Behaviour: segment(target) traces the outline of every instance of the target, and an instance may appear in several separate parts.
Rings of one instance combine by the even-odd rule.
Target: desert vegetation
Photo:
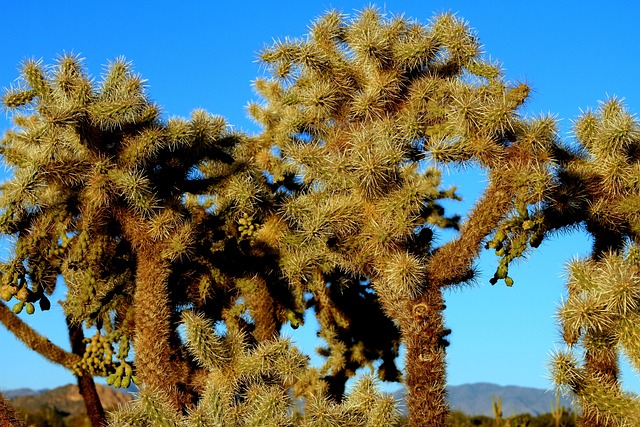
[[[637,121],[618,99],[607,100],[575,121],[576,144],[569,145],[558,136],[554,117],[525,118],[520,112],[531,91],[526,84],[507,82],[499,66],[482,56],[480,42],[465,22],[451,14],[438,15],[428,26],[402,17],[387,17],[371,6],[351,17],[330,11],[313,23],[307,37],[274,43],[259,54],[266,73],[254,82],[261,99],[248,109],[262,130],[254,136],[234,131],[223,118],[198,109],[187,119],[166,119],[149,96],[143,80],[124,59],[115,59],[98,81],[88,74],[78,56],[62,55],[51,67],[30,59],[22,65],[20,84],[5,91],[1,101],[15,123],[0,142],[3,159],[13,172],[0,191],[0,231],[15,241],[10,259],[1,265],[0,322],[33,350],[75,373],[93,426],[245,426],[383,426],[403,424],[393,399],[378,390],[374,377],[406,384],[409,426],[481,425],[447,409],[445,356],[449,331],[444,323],[443,290],[462,286],[475,278],[474,263],[483,249],[494,249],[500,261],[491,283],[515,284],[508,267],[548,237],[581,226],[595,238],[591,257],[569,265],[568,297],[558,316],[568,348],[555,355],[552,372],[559,389],[576,400],[581,426],[632,425],[639,416],[638,398],[624,393],[618,379],[618,356],[624,352],[637,367],[640,288],[638,266],[640,144]],[[486,172],[487,186],[465,218],[447,215],[442,202],[458,198],[455,188],[442,188],[440,168],[473,165]],[[50,308],[49,296],[63,282],[67,289],[63,305],[72,346],[71,353],[51,343],[20,318]],[[284,324],[298,327],[309,309],[317,315],[326,363],[316,368],[280,332]],[[113,387],[140,386],[137,403],[106,416],[92,378],[104,376]],[[536,425],[532,418],[504,418],[496,413],[494,425]],[[363,376],[348,394],[345,383],[366,366],[374,376]],[[434,237],[443,228],[457,231],[453,240],[440,243]],[[400,344],[408,350],[402,371],[396,364]]]

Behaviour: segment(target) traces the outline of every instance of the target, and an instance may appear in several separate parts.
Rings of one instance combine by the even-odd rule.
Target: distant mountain
[[[492,395],[496,398],[500,396],[502,400],[503,416],[507,417],[514,414],[528,413],[534,415],[550,412],[550,404],[555,402],[555,393],[535,388],[512,386],[501,386],[489,383],[476,383],[448,387],[448,393],[449,403],[452,410],[459,410],[468,415],[480,415],[493,416],[492,401]],[[76,385],[69,385],[50,390],[40,390],[22,389],[8,390],[2,391],[13,403],[17,408],[27,412],[34,412],[44,407],[53,407],[60,412],[73,415],[85,412],[84,403]],[[109,387],[97,385],[98,391],[105,408],[112,408],[129,402],[132,398],[131,393],[126,391],[117,391]],[[404,390],[402,389],[393,393],[399,404],[400,409],[406,414]],[[562,397],[561,404],[568,408],[572,404]]]
[[[67,385],[37,394],[26,395],[24,394],[13,398],[9,397],[18,390],[11,390],[3,392],[6,396],[10,398],[13,405],[18,409],[22,411],[31,413],[36,412],[42,408],[55,408],[58,412],[74,415],[86,412],[83,399],[76,385]],[[97,384],[96,387],[102,403],[106,409],[115,407],[128,403],[132,398],[131,394],[115,390],[111,388]]]
[[[475,383],[449,387],[449,402],[452,409],[461,411],[470,415],[482,415],[493,416],[492,401],[492,396],[501,397],[503,416],[509,416],[515,414],[528,413],[532,415],[537,415],[550,412],[552,403],[555,404],[556,396],[554,392],[536,388],[512,386],[501,386],[489,383]],[[561,396],[560,404],[568,408],[572,406],[570,401]]]
[[[15,397],[24,396],[36,396],[44,393],[50,390],[46,389],[35,390],[28,388],[19,388],[21,389],[3,390],[2,393],[6,398],[11,399]]]
[[[551,408],[551,403],[555,404],[555,393],[537,388],[510,386],[501,386],[489,383],[476,383],[448,387],[448,400],[452,410],[458,410],[468,415],[480,415],[493,416],[492,396],[496,398],[501,397],[502,403],[503,416],[507,417],[516,414],[528,413],[532,415],[537,415],[550,412]],[[399,390],[392,394],[398,401],[401,409],[406,416],[404,390]],[[560,404],[568,408],[572,406],[567,399],[561,397]]]

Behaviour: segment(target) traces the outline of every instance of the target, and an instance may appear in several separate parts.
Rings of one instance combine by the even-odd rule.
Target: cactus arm
[[[472,264],[479,254],[482,247],[481,243],[499,223],[501,219],[505,216],[511,207],[513,192],[493,179],[492,182],[487,188],[482,198],[478,201],[469,215],[461,230],[459,237],[443,246],[433,255],[428,268],[429,283],[433,286],[449,286],[470,279]]]
[[[21,319],[7,307],[5,303],[0,303],[0,322],[21,341],[28,347],[54,363],[61,365],[68,369],[73,369],[76,364],[80,362],[81,357],[66,351],[53,343],[41,335]]]

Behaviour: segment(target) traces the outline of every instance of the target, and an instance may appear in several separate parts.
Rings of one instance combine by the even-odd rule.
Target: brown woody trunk
[[[136,375],[143,385],[166,395],[177,411],[183,410],[195,400],[195,394],[189,385],[192,372],[187,361],[182,357],[176,322],[170,296],[169,281],[171,262],[163,257],[164,242],[151,239],[146,232],[147,226],[144,220],[125,209],[117,211],[116,216],[126,238],[130,243],[136,255],[136,266],[135,289],[133,300],[134,313],[134,329],[133,346],[136,357]]]
[[[105,412],[100,400],[93,378],[87,372],[80,375],[76,375],[79,391],[83,398],[88,417],[91,423],[92,427],[102,427],[106,426],[106,417]],[[85,345],[83,341],[84,335],[81,325],[73,323],[69,318],[66,318],[72,352],[80,357],[84,355],[85,349]]]
[[[451,332],[444,327],[444,309],[443,288],[467,281],[473,277],[472,266],[481,249],[483,240],[490,234],[510,210],[512,206],[513,189],[500,177],[492,176],[491,181],[483,196],[475,205],[462,228],[458,238],[440,248],[432,257],[427,268],[426,290],[417,298],[404,303],[404,308],[397,317],[401,328],[403,339],[407,352],[405,365],[407,392],[407,403],[410,427],[444,427],[449,410],[446,399],[446,364],[445,360],[447,341],[445,337]]]
[[[149,244],[137,249],[136,288],[134,296],[135,324],[134,347],[136,354],[136,367],[137,375],[145,386],[164,392],[178,410],[192,403],[193,396],[187,391],[190,374],[186,362],[180,358],[179,350],[176,345],[175,329],[172,320],[172,312],[168,287],[169,271],[169,262],[161,257],[162,249],[159,245]]]
[[[278,335],[278,328],[274,302],[265,279],[256,275],[251,280],[254,287],[252,296],[246,301],[253,319],[255,328],[253,334],[255,338],[258,342],[264,342],[272,340]]]
[[[409,411],[409,427],[437,427],[444,426],[448,412],[446,385],[446,374],[445,349],[448,344],[445,338],[449,332],[444,326],[443,315],[444,303],[441,289],[437,287],[427,290],[422,294],[419,300],[408,303],[407,310],[408,315],[402,318],[400,324],[407,353],[405,363],[407,394],[407,407]]]

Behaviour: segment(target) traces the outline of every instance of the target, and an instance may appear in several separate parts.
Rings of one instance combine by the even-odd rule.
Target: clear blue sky
[[[20,62],[27,58],[41,58],[49,64],[62,52],[80,53],[92,75],[99,75],[107,61],[122,55],[134,63],[135,69],[147,79],[151,95],[169,116],[186,116],[197,107],[226,117],[231,124],[250,133],[258,131],[244,111],[248,101],[255,98],[250,82],[260,73],[256,52],[276,38],[304,35],[310,22],[331,6],[349,14],[369,4],[364,1],[253,1],[237,2],[195,1],[180,3],[165,1],[112,1],[108,2],[9,0],[0,5],[2,20],[0,27],[0,86],[8,86],[16,79]],[[637,40],[640,4],[628,1],[591,1],[573,2],[459,1],[382,1],[377,5],[391,13],[401,13],[426,23],[435,13],[450,10],[469,21],[477,31],[487,55],[502,62],[509,79],[528,82],[534,90],[531,102],[527,106],[527,114],[555,113],[561,121],[563,137],[570,139],[571,119],[609,95],[623,96],[632,112],[640,112],[640,86],[636,81],[640,64],[640,45]],[[487,284],[495,266],[495,256],[487,251],[478,263],[483,274],[476,285],[447,294],[447,325],[453,330],[448,356],[448,377],[451,385],[480,382],[549,388],[546,366],[549,352],[561,342],[553,317],[564,290],[562,275],[565,263],[573,257],[589,253],[589,241],[578,233],[548,242],[511,272],[516,282],[513,288]],[[0,389],[24,387],[43,388],[74,382],[73,376],[31,352],[0,327]],[[457,185],[465,201],[450,208],[463,214],[483,190],[483,177],[476,171],[449,170],[445,182]],[[55,303],[51,311],[30,316],[27,320],[61,346],[68,347],[62,311]],[[314,332],[308,330],[294,336],[305,350],[314,351]],[[640,380],[626,367],[622,379],[629,388],[640,392]],[[6,115],[0,115],[0,132],[11,127]]]

